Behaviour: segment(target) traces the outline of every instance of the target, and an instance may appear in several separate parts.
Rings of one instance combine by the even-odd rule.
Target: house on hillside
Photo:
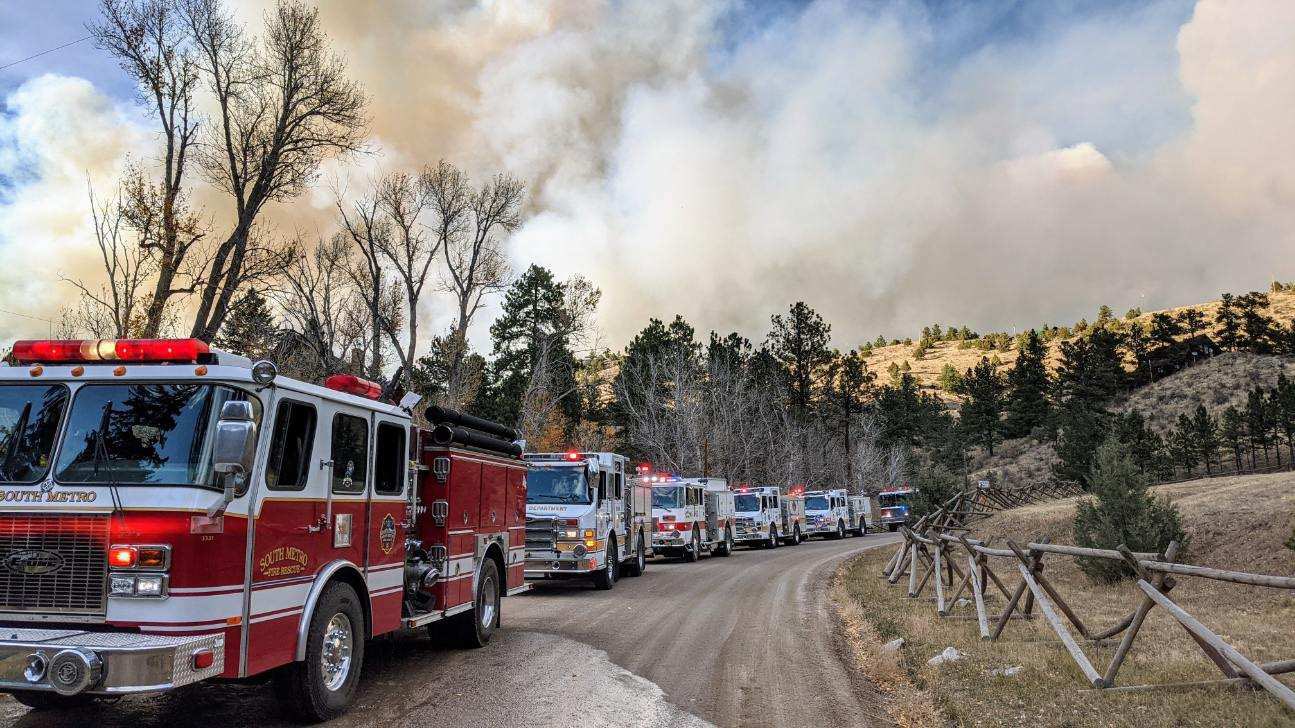
[[[1172,344],[1154,348],[1147,353],[1148,365],[1153,378],[1158,379],[1181,370],[1198,362],[1221,353],[1222,349],[1208,336],[1203,333],[1188,338],[1176,341]]]

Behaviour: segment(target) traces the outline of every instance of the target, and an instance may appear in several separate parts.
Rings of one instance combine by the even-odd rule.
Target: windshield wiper
[[[10,471],[17,453],[19,443],[25,432],[32,408],[32,403],[27,401],[12,431],[12,436],[4,458],[3,463],[0,467],[0,479],[7,481],[13,481]]]
[[[111,455],[108,450],[105,433],[109,426],[113,400],[107,400],[104,405],[98,429],[96,430],[94,447],[93,472],[97,479],[100,463],[105,461],[108,465],[108,480],[107,484],[115,511],[124,525],[124,514],[117,483],[115,464]]]

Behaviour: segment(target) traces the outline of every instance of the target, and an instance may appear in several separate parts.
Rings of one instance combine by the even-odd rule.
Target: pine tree
[[[238,298],[213,343],[217,348],[255,360],[268,358],[274,349],[279,333],[278,326],[265,298],[258,290],[251,288]]]
[[[1081,500],[1077,505],[1073,529],[1076,544],[1083,547],[1113,549],[1122,544],[1135,552],[1161,552],[1173,541],[1178,541],[1185,551],[1189,540],[1182,526],[1180,511],[1167,500],[1149,494],[1147,477],[1141,473],[1126,448],[1112,437],[1102,443],[1095,454],[1091,471],[1087,479],[1095,498]],[[1110,582],[1133,576],[1130,567],[1121,561],[1105,559],[1079,559],[1079,565],[1086,574],[1099,581]]]
[[[1253,291],[1236,298],[1236,306],[1240,319],[1241,336],[1238,345],[1254,353],[1271,353],[1273,349],[1273,321],[1263,312],[1271,305],[1268,296],[1263,293]]]
[[[959,424],[969,442],[984,449],[992,457],[995,444],[1002,439],[1002,424],[1001,420],[1005,383],[1002,376],[997,373],[987,358],[982,357],[981,361],[965,373],[960,393],[967,397],[961,408]]]
[[[1149,335],[1152,342],[1161,347],[1172,345],[1185,330],[1181,322],[1167,313],[1153,313]]]
[[[1194,337],[1204,329],[1205,325],[1205,316],[1201,311],[1195,308],[1188,308],[1179,313],[1177,318],[1182,326],[1185,333],[1189,338]]]
[[[1137,322],[1133,322],[1124,336],[1124,345],[1129,354],[1135,360],[1135,378],[1141,382],[1146,383],[1152,381],[1152,375],[1149,358],[1149,344],[1143,326]]]
[[[1220,423],[1220,436],[1225,444],[1233,453],[1236,471],[1240,472],[1244,469],[1243,458],[1244,444],[1247,437],[1245,416],[1237,409],[1231,406],[1223,411]]]
[[[1094,325],[1099,328],[1107,328],[1114,322],[1114,313],[1110,306],[1106,305],[1102,305],[1099,309],[1097,319]]]
[[[1199,463],[1199,453],[1200,449],[1192,419],[1184,414],[1178,416],[1175,426],[1169,435],[1169,445],[1170,451],[1176,462],[1183,467],[1189,477],[1193,474],[1194,469]]]
[[[1115,416],[1112,426],[1112,433],[1116,439],[1127,447],[1142,472],[1147,475],[1155,472],[1160,461],[1164,456],[1164,446],[1160,437],[1146,425],[1145,418],[1136,410],[1132,410],[1125,414]]]
[[[1273,405],[1274,418],[1278,427],[1285,437],[1288,449],[1290,463],[1295,466],[1295,384],[1282,372],[1278,377],[1276,385],[1270,393],[1270,399]]]
[[[1057,419],[1058,431],[1056,450],[1060,462],[1053,468],[1058,478],[1075,482],[1086,488],[1095,450],[1108,435],[1110,416],[1106,408],[1115,395],[1123,389],[1125,379],[1115,334],[1104,329],[1095,329],[1090,336],[1064,342],[1061,346],[1062,361],[1058,369],[1056,390],[1059,402]]]
[[[491,418],[510,424],[519,422],[526,393],[531,386],[537,366],[545,366],[546,388],[559,403],[558,408],[569,421],[577,420],[581,405],[575,374],[577,364],[569,344],[576,322],[567,298],[568,286],[556,280],[548,269],[533,264],[507,290],[500,315],[490,328],[493,343],[492,384],[482,403]],[[597,301],[597,291],[592,291],[593,303]]]
[[[811,308],[803,302],[797,302],[790,307],[786,317],[776,315],[771,318],[772,329],[769,335],[769,349],[788,372],[788,381],[793,412],[802,419],[807,416],[815,402],[815,386],[833,359],[834,353],[829,347],[831,327]]]
[[[1229,351],[1236,351],[1241,338],[1239,317],[1237,311],[1235,297],[1229,293],[1222,293],[1220,306],[1215,318],[1215,323],[1219,328],[1218,337],[1220,346]]]
[[[1045,426],[1049,422],[1051,411],[1047,395],[1051,384],[1045,361],[1047,353],[1046,347],[1036,331],[1030,330],[1026,334],[1013,368],[1008,372],[1006,381],[1007,389],[1005,408],[1004,437],[1017,438],[1027,436],[1037,428]]]
[[[1204,464],[1207,475],[1212,475],[1212,465],[1217,455],[1219,445],[1217,421],[1209,415],[1203,404],[1198,404],[1192,419],[1192,427],[1197,450],[1198,460]]]
[[[939,383],[942,390],[950,393],[954,393],[958,391],[962,382],[962,377],[951,363],[946,362],[942,368],[939,379]]]
[[[1271,443],[1272,423],[1270,416],[1271,411],[1263,391],[1260,387],[1256,386],[1248,393],[1245,413],[1246,427],[1251,449],[1251,467],[1257,467],[1256,453],[1260,448],[1263,452],[1265,466],[1269,464],[1269,447]]]
[[[898,446],[916,448],[929,441],[931,434],[936,428],[941,406],[935,399],[919,391],[915,380],[911,374],[901,372],[896,383],[879,389],[874,407],[880,429],[878,440],[883,447]]]

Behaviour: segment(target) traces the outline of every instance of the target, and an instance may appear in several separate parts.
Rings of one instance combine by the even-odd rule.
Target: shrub
[[[909,518],[911,523],[939,509],[947,501],[963,490],[963,482],[946,467],[938,464],[924,469],[916,478],[917,486],[912,497]]]
[[[1148,492],[1147,480],[1126,447],[1115,438],[1109,438],[1097,449],[1089,478],[1093,498],[1078,502],[1074,523],[1074,535],[1077,545],[1093,548],[1113,549],[1122,543],[1134,552],[1160,552],[1176,539],[1184,550],[1188,541],[1178,509],[1166,499],[1155,497]],[[1112,582],[1133,576],[1131,568],[1122,561],[1103,559],[1079,559],[1080,568],[1092,579],[1103,582]]]

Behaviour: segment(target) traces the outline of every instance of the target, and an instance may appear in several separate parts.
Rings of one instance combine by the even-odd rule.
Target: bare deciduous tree
[[[385,363],[382,352],[386,328],[384,321],[390,320],[391,312],[384,304],[395,290],[394,286],[388,286],[382,249],[389,244],[390,224],[380,213],[377,196],[371,196],[354,202],[348,207],[338,195],[337,207],[342,228],[359,254],[359,262],[351,268],[351,276],[361,295],[369,312],[368,341],[368,373],[371,378],[380,377]]]
[[[410,381],[413,365],[417,357],[419,338],[419,319],[418,310],[431,268],[441,244],[440,239],[429,239],[424,217],[431,204],[427,188],[420,179],[403,172],[396,172],[380,181],[375,195],[377,208],[389,224],[389,234],[374,239],[377,249],[392,266],[397,284],[404,295],[406,322],[406,340],[402,343],[393,326],[386,326],[387,333],[404,369],[403,379]]]
[[[436,230],[444,256],[446,289],[457,299],[458,311],[451,335],[452,353],[446,397],[457,406],[461,405],[465,389],[463,361],[467,354],[467,335],[472,321],[487,296],[506,288],[509,268],[503,249],[503,237],[516,229],[521,221],[520,210],[524,194],[524,185],[511,176],[500,174],[475,191],[470,190],[468,180],[454,166],[443,161],[423,174],[423,179],[437,213]]]
[[[74,308],[65,314],[64,326],[98,338],[126,338],[144,335],[145,314],[149,307],[147,290],[148,282],[156,273],[156,261],[149,251],[123,235],[125,223],[120,195],[101,204],[96,198],[92,187],[88,187],[94,237],[100,252],[106,281],[97,287],[77,279],[60,276],[80,291],[81,297]]]
[[[294,0],[282,0],[267,14],[264,35],[254,40],[230,15],[221,0],[179,0],[200,61],[201,76],[214,98],[215,112],[195,156],[211,182],[232,198],[236,214],[231,229],[212,255],[201,284],[192,335],[210,340],[222,325],[237,289],[250,279],[249,258],[256,243],[255,225],[266,204],[296,197],[315,178],[320,162],[329,155],[358,151],[363,140],[365,97],[358,85],[348,78],[345,63],[331,50],[319,23],[318,11]]]
[[[102,21],[88,28],[97,45],[113,56],[135,84],[142,100],[156,117],[161,144],[160,167],[156,181],[141,169],[134,170],[124,187],[125,222],[137,232],[138,257],[148,257],[153,270],[152,291],[144,307],[138,333],[146,337],[157,337],[172,309],[172,298],[191,293],[197,288],[190,253],[205,233],[199,218],[187,208],[184,185],[189,156],[197,137],[198,123],[194,108],[194,93],[198,83],[198,70],[192,40],[183,18],[173,2],[162,0],[101,0]]]
[[[346,358],[364,335],[363,330],[367,323],[367,311],[352,282],[348,270],[354,263],[348,241],[339,235],[311,246],[302,241],[299,247],[301,251],[290,263],[279,279],[281,284],[271,294],[279,305],[287,328],[293,335],[286,345],[289,350],[282,353],[295,364],[289,367],[293,373],[308,379],[317,379],[346,368]]]

